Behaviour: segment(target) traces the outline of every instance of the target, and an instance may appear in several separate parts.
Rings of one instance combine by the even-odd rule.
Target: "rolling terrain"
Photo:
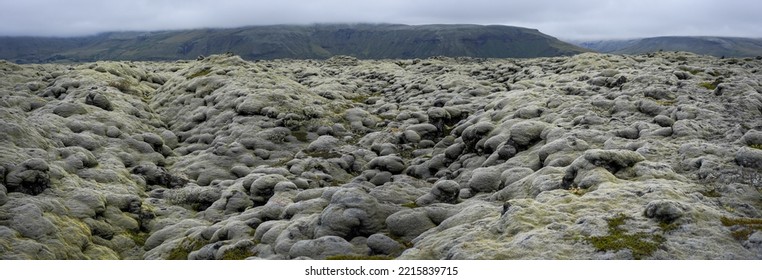
[[[644,55],[579,54],[574,56],[524,59],[448,58],[365,60],[340,55],[324,60],[246,60],[231,54],[168,62],[136,61],[101,61],[86,63],[22,64],[0,61],[0,259],[762,259],[762,59],[722,59],[688,53],[660,52]]]

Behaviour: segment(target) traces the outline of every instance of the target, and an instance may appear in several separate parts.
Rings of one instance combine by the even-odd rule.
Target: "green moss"
[[[712,84],[714,83],[707,82],[703,82],[698,85],[702,87],[703,87],[709,90],[712,90],[716,89],[716,85]]]
[[[365,104],[366,101],[372,97],[377,97],[381,95],[378,93],[372,93],[370,94],[360,94],[354,97],[348,99],[351,101],[355,103],[358,103]]]
[[[695,75],[703,71],[696,69],[691,69],[693,70],[689,70],[687,71],[693,75]]]
[[[148,233],[144,232],[128,232],[128,236],[134,241],[137,246],[142,247],[143,247],[146,241],[149,236]]]
[[[404,149],[403,147],[403,149],[399,151],[399,156],[402,158],[406,159],[410,159],[414,158],[413,152],[415,151],[412,149]]]
[[[187,260],[190,253],[194,251],[200,250],[207,243],[187,237],[181,241],[178,245],[169,252],[168,260]]]
[[[620,231],[622,230],[618,228],[625,224],[625,220],[629,218],[623,214],[621,213],[619,214],[613,218],[609,219],[608,222],[609,232],[613,231],[612,230],[616,231]]]
[[[205,76],[211,73],[211,69],[209,68],[205,69],[202,69],[202,70],[195,73],[189,76],[188,79],[191,79],[199,77]]]
[[[401,206],[409,208],[417,208],[419,207],[416,202],[412,201],[414,202],[412,202],[401,204]]]
[[[248,248],[242,247],[237,247],[239,248],[235,248],[225,251],[222,258],[224,260],[243,260],[254,255]]]
[[[759,149],[762,150],[762,144],[752,144],[748,146],[755,149]]]
[[[719,84],[723,82],[723,78],[721,77],[720,77],[711,82],[703,82],[698,85],[709,90],[713,90],[716,89]]]
[[[651,256],[665,240],[661,235],[654,235],[641,232],[635,233],[628,233],[620,227],[625,224],[628,217],[621,213],[616,216],[608,220],[608,235],[602,236],[594,236],[586,238],[597,250],[604,251],[617,251],[627,249],[631,251],[635,259],[642,259]]]
[[[393,258],[388,256],[382,255],[364,256],[366,255],[337,255],[333,256],[330,256],[325,259],[328,260],[392,260]]]
[[[737,218],[721,217],[721,221],[724,226],[732,226],[736,225],[749,226],[762,226],[762,219],[758,218]]]
[[[298,140],[302,142],[309,142],[308,135],[308,134],[306,131],[302,130],[291,131],[292,136],[293,136]]]
[[[311,157],[316,158],[322,158],[326,159],[335,158],[341,157],[341,154],[339,153],[327,151],[319,151],[317,152],[304,152]]]
[[[181,246],[178,246],[171,250],[167,259],[170,260],[187,260],[189,255],[190,251],[185,248]]]
[[[717,197],[721,197],[721,194],[715,189],[710,189],[712,190],[699,191],[703,196],[708,197],[716,198]]]
[[[733,238],[739,241],[743,241],[748,240],[749,236],[753,233],[753,230],[748,228],[742,228],[731,232],[731,236],[733,236]]]
[[[680,227],[679,226],[677,223],[675,223],[659,222],[659,226],[662,231],[662,232],[666,233],[674,230]]]
[[[348,99],[351,101],[355,103],[359,103],[364,104],[369,98],[369,96],[365,95],[358,95],[356,96]]]
[[[723,225],[727,227],[732,227],[731,236],[737,240],[742,241],[748,240],[749,236],[755,231],[762,230],[762,219],[758,218],[739,218],[721,217],[720,220]]]

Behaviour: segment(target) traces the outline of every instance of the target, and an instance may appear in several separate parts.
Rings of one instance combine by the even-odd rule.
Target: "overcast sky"
[[[559,38],[572,39],[598,39],[647,37],[671,35],[694,35],[762,37],[762,1],[750,0],[633,0],[624,1],[602,0],[569,0],[565,1],[535,0],[486,1],[482,0],[375,0],[371,1],[353,0],[300,1],[294,0],[251,1],[239,0],[53,0],[0,0],[0,36],[32,35],[37,36],[66,36],[89,35],[107,31],[146,31],[211,27],[235,27],[252,25],[329,23],[351,23],[454,24],[458,23],[511,25],[538,29],[542,32]]]

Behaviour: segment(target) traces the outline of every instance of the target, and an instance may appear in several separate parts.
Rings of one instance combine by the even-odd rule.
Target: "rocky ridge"
[[[595,54],[533,59],[483,59],[435,57],[427,59],[371,61],[339,56],[326,60],[274,60],[251,62],[229,55],[216,55],[194,61],[19,65],[0,61],[0,259],[351,259],[362,258],[442,259],[762,259],[762,118],[762,61],[755,59],[719,59],[686,53],[661,53],[633,56]]]

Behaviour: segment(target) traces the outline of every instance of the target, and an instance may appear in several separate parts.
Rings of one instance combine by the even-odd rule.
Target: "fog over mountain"
[[[0,4],[0,36],[79,36],[114,31],[150,31],[207,28],[229,28],[253,25],[331,23],[373,23],[426,24],[494,24],[529,27],[558,38],[571,39],[587,39],[637,38],[661,36],[707,36],[762,37],[762,24],[758,19],[758,11],[762,10],[762,2],[737,0],[663,1],[654,0],[634,1],[583,0],[561,1],[539,0],[488,1],[422,0],[355,1],[345,0],[311,1],[288,0],[278,1],[209,0],[111,1],[81,0],[66,1],[40,0],[21,1],[2,0]]]

